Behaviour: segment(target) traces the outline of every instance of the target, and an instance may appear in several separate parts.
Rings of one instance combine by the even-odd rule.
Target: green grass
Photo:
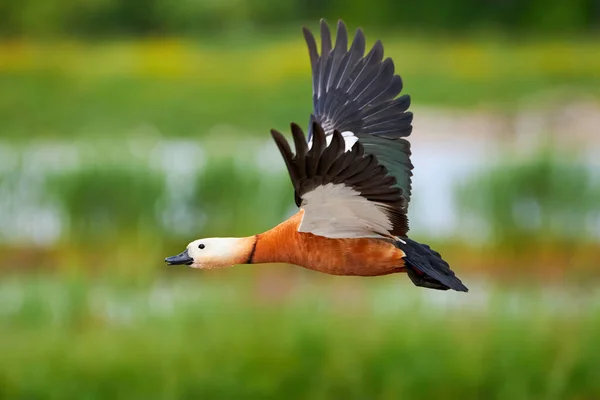
[[[179,279],[163,281],[155,287],[134,287],[83,280],[25,278],[4,280],[0,285],[0,397],[36,399],[174,398],[232,399],[246,398],[385,399],[412,398],[509,399],[591,399],[600,396],[597,367],[600,362],[600,313],[590,297],[578,307],[572,297],[550,306],[541,292],[531,288],[512,295],[503,290],[486,288],[489,298],[479,298],[476,284],[471,294],[437,293],[442,299],[475,301],[479,306],[438,308],[425,301],[425,292],[410,285],[397,276],[373,280],[343,280],[356,290],[342,291],[342,279],[309,280],[297,286],[291,297],[283,301],[259,299],[266,292],[253,290],[242,274],[226,273],[225,284],[190,270],[185,282]]]
[[[306,122],[310,113],[310,85],[308,81],[300,83],[290,82],[264,90],[233,85],[178,81],[167,81],[134,77],[112,78],[102,78],[80,82],[68,76],[50,76],[10,75],[0,77],[0,85],[3,89],[0,98],[1,136],[21,139],[89,136],[117,138],[132,134],[146,127],[151,127],[163,135],[197,137],[205,134],[216,125],[226,125],[266,136],[272,127],[288,130],[290,121]]]
[[[194,42],[174,39],[148,42],[65,43],[0,43],[0,89],[0,135],[20,139],[39,137],[109,136],[119,138],[149,125],[164,135],[197,137],[219,124],[231,125],[242,131],[266,134],[270,128],[286,129],[291,121],[306,124],[311,108],[310,69],[306,50],[300,35],[285,35],[237,40],[211,39]],[[526,39],[516,42],[487,38],[432,38],[388,33],[383,38],[387,55],[394,58],[397,70],[404,79],[406,93],[411,94],[415,106],[518,108],[524,99],[563,89],[572,94],[600,97],[600,58],[597,54],[598,40],[593,38],[573,39]]]

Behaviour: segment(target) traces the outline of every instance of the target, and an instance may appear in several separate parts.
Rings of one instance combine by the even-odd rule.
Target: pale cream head
[[[208,238],[195,240],[188,244],[186,250],[177,256],[167,257],[165,261],[171,265],[176,265],[181,264],[188,265],[193,268],[206,269],[230,267],[236,264],[241,264],[246,263],[254,245],[255,237],[247,238]]]

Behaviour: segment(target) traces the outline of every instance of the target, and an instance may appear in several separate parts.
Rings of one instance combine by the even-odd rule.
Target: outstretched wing
[[[304,35],[308,48],[312,70],[313,92],[313,113],[310,118],[309,145],[313,140],[312,122],[316,122],[324,129],[328,142],[336,130],[343,134],[347,151],[358,141],[363,147],[366,154],[371,154],[377,157],[378,161],[396,180],[396,187],[401,188],[406,201],[410,201],[412,172],[413,166],[410,160],[410,142],[401,138],[409,136],[412,130],[412,113],[407,111],[410,105],[410,97],[406,95],[397,97],[402,90],[403,85],[401,77],[394,74],[394,62],[389,58],[383,59],[383,44],[378,40],[365,56],[365,36],[359,27],[349,49],[347,29],[342,21],[338,22],[335,46],[333,47],[329,27],[325,21],[321,19],[321,53],[319,54],[314,36],[307,28],[303,28]]]
[[[313,143],[310,150],[302,129],[296,123],[291,126],[296,153],[294,154],[284,136],[275,130],[270,131],[284,159],[295,190],[296,204],[305,211],[299,230],[330,238],[380,237],[405,236],[408,230],[408,223],[406,213],[406,200],[402,194],[402,190],[396,187],[396,180],[373,154],[367,154],[360,140],[347,152],[344,139],[340,132],[335,130],[330,134],[331,139],[328,145],[325,131],[316,121],[311,126]]]

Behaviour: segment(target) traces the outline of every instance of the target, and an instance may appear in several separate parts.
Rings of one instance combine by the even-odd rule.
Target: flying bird
[[[403,87],[402,79],[396,74],[392,59],[384,58],[383,44],[378,40],[365,56],[365,37],[362,30],[358,28],[349,47],[347,29],[343,21],[338,21],[336,39],[333,45],[328,24],[322,19],[320,25],[321,42],[319,54],[315,38],[307,28],[303,28],[312,70],[312,111],[306,136],[299,125],[291,123],[294,152],[281,132],[271,129],[271,134],[286,164],[295,192],[295,202],[300,210],[294,215],[266,232],[243,238],[206,238],[192,241],[182,253],[165,259],[169,265],[186,265],[202,269],[222,268],[238,264],[286,263],[333,275],[360,276],[378,276],[405,272],[416,286],[441,290],[469,291],[438,252],[407,237],[409,231],[407,212],[410,199],[412,169],[410,143],[406,138],[411,134],[413,115],[409,110],[410,98],[407,94],[399,96]]]

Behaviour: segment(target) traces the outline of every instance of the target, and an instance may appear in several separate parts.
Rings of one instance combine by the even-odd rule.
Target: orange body
[[[297,214],[270,230],[256,236],[255,248],[252,257],[252,263],[266,263],[279,262],[292,264],[329,274],[336,275],[377,276],[400,272],[405,272],[404,265],[404,252],[389,242],[381,239],[360,238],[356,239],[331,239],[308,233],[297,232],[304,211],[300,210]]]

